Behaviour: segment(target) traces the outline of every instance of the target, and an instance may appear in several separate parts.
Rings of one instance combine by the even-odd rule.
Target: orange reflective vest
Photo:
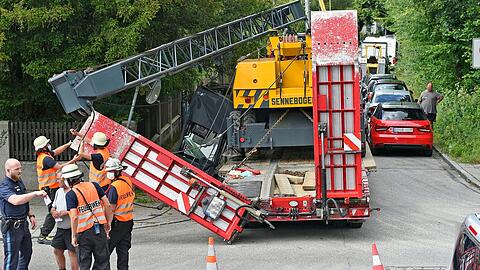
[[[130,179],[126,177],[119,177],[118,179],[112,182],[111,186],[115,187],[118,197],[115,209],[113,210],[114,218],[120,221],[129,221],[133,219],[133,203],[135,198],[135,194],[132,187],[132,183]]]
[[[46,157],[51,157],[53,160],[53,156],[49,153],[45,152],[39,152],[38,155],[36,165],[38,180],[39,186],[39,190],[40,190],[45,187],[55,188],[59,188],[59,184],[56,180],[56,174],[57,170],[55,168],[51,168],[44,170],[43,169],[43,162]]]
[[[100,224],[106,224],[107,222],[104,209],[99,197],[96,189],[93,183],[85,182],[81,182],[73,187],[73,190],[77,196],[78,204],[76,208],[77,212],[77,233],[80,233],[89,229],[97,222]]]
[[[110,179],[106,178],[106,172],[103,167],[101,170],[97,170],[93,164],[93,160],[90,164],[89,178],[91,182],[96,182],[102,187],[109,185],[112,181]],[[107,148],[102,148],[104,149],[97,149],[94,154],[101,154],[103,158],[104,164],[110,156],[110,154]]]

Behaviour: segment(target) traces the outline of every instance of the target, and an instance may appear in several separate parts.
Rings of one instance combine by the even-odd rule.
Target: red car
[[[425,156],[432,156],[433,134],[431,125],[422,109],[417,103],[411,102],[389,102],[387,103],[379,104],[374,112],[371,116],[369,122],[369,141],[372,154],[378,154],[380,149],[404,148],[411,149],[419,149],[423,150]]]

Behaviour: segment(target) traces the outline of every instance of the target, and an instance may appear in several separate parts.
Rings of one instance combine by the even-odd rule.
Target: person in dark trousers
[[[54,255],[56,259],[59,270],[66,270],[65,250],[68,250],[68,254],[70,259],[71,270],[78,270],[78,263],[76,251],[71,242],[72,233],[71,232],[71,224],[67,209],[66,200],[66,193],[70,191],[70,187],[65,184],[65,182],[61,176],[56,178],[60,185],[60,187],[56,193],[55,199],[52,204],[51,214],[55,219],[57,228],[56,233],[53,239],[51,244],[54,249]]]
[[[117,254],[117,269],[122,270],[129,269],[129,250],[131,247],[131,238],[133,227],[133,206],[135,195],[132,184],[132,181],[126,176],[122,176],[122,172],[126,167],[121,164],[120,160],[114,158],[110,158],[105,162],[106,177],[112,181],[107,194],[113,213],[112,229],[110,233],[109,246],[110,255],[115,249]]]
[[[56,180],[56,172],[66,165],[76,161],[73,159],[67,163],[61,164],[53,159],[54,157],[59,155],[67,149],[71,144],[71,142],[65,144],[53,150],[50,143],[50,140],[43,136],[39,136],[33,141],[37,157],[36,169],[38,178],[39,190],[44,190],[52,202],[59,187],[59,185]],[[51,203],[47,207],[48,212],[45,218],[43,225],[40,230],[40,235],[37,241],[40,244],[51,244],[52,237],[49,236],[55,225],[55,221],[50,212],[51,208]]]
[[[28,268],[32,254],[32,246],[31,235],[28,226],[28,221],[30,221],[32,229],[36,229],[37,223],[35,217],[32,213],[29,205],[29,201],[35,198],[42,198],[48,195],[43,190],[26,193],[25,185],[21,179],[22,171],[21,163],[15,159],[8,159],[5,164],[6,177],[0,184],[0,208],[2,217],[1,220],[1,230],[3,238],[4,256],[3,270],[24,270]]]
[[[94,258],[93,269],[100,270],[110,269],[108,244],[108,235],[110,231],[112,219],[112,214],[111,207],[103,190],[97,183],[86,182],[82,182],[83,173],[78,168],[77,164],[71,164],[62,168],[62,178],[66,180],[72,189],[66,194],[66,202],[70,217],[72,232],[71,242],[74,247],[77,247],[77,253],[80,270],[85,270],[90,269],[92,262],[92,254]]]
[[[433,129],[433,125],[436,120],[437,110],[437,104],[441,102],[442,101],[444,97],[433,89],[433,84],[432,82],[428,82],[426,88],[421,94],[418,101],[424,111],[427,115],[427,118],[430,122]]]
[[[104,169],[104,164],[110,156],[108,148],[109,140],[103,132],[95,132],[92,137],[92,139],[89,139],[79,132],[73,129],[69,130],[73,135],[78,136],[83,138],[83,139],[79,147],[78,156],[77,160],[84,158],[83,159],[91,161],[89,169],[89,182],[96,182],[106,191],[109,186],[111,181],[106,178],[106,173]],[[93,146],[94,152],[91,154],[85,153],[84,149],[83,140]]]

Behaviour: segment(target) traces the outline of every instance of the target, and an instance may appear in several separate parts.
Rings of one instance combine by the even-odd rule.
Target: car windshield
[[[375,86],[375,91],[378,90],[400,90],[407,91],[407,90],[404,85],[398,84],[379,84]]]
[[[383,120],[425,120],[427,119],[425,114],[422,109],[417,109],[395,108],[382,108],[382,111],[380,117]]]
[[[412,102],[410,95],[407,94],[403,95],[399,94],[377,94],[379,95],[375,95],[375,97],[373,101],[375,103],[380,103],[396,101],[411,102]]]

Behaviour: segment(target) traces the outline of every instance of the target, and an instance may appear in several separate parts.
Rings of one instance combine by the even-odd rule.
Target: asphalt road
[[[381,208],[381,212],[375,212],[369,221],[360,229],[351,229],[339,224],[326,226],[316,222],[279,224],[275,231],[263,227],[246,230],[233,245],[228,245],[216,236],[216,254],[220,270],[247,269],[303,269],[371,269],[371,244],[376,241],[383,264],[393,266],[445,266],[449,264],[459,225],[466,214],[473,212],[478,208],[479,191],[467,185],[436,153],[430,158],[406,152],[397,152],[375,157],[378,171],[370,174],[371,206]],[[134,233],[130,259],[131,269],[204,269],[207,250],[207,238],[213,234],[191,221],[166,225],[149,227],[157,223],[184,220],[182,216],[170,211],[166,215],[148,221],[154,223],[137,223]],[[56,269],[51,248],[34,242],[34,253],[30,269]],[[157,213],[157,210],[136,208],[137,216],[142,217]],[[115,254],[111,260],[115,270]]]

